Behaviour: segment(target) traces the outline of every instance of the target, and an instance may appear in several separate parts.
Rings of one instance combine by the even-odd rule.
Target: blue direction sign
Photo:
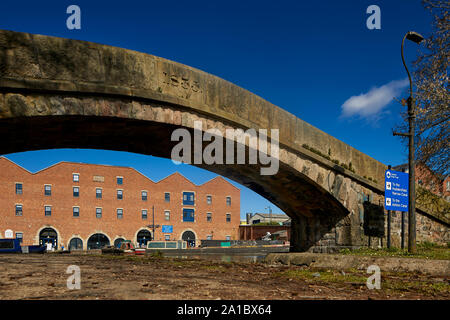
[[[385,210],[404,211],[408,211],[408,173],[401,172],[390,170],[385,171]]]

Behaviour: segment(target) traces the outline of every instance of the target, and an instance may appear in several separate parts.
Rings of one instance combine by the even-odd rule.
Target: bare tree
[[[416,87],[415,97],[416,105],[416,134],[415,138],[416,148],[416,160],[425,164],[436,173],[442,176],[447,176],[450,172],[450,112],[449,79],[448,73],[450,54],[450,38],[449,34],[450,24],[450,2],[446,0],[422,0],[424,7],[430,11],[433,17],[432,33],[425,41],[425,45],[419,57],[414,63],[414,83]],[[408,114],[403,114],[406,123]]]

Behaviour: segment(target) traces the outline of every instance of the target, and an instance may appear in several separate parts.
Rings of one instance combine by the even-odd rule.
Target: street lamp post
[[[404,57],[404,45],[405,39],[407,39],[418,44],[424,39],[423,36],[413,31],[409,31],[403,38],[401,48],[402,61],[408,75],[410,86],[410,94],[407,101],[408,109],[409,133],[398,133],[394,132],[394,135],[407,136],[409,139],[409,158],[408,162],[409,170],[409,179],[408,184],[409,192],[408,199],[409,197],[408,210],[408,250],[411,254],[416,252],[416,228],[415,205],[415,164],[414,157],[415,149],[414,145],[415,125],[415,105],[413,97],[412,79],[409,71],[406,65]]]

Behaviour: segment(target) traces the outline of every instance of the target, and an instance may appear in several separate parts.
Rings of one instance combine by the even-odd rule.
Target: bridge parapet
[[[130,50],[82,41],[0,30],[0,87],[13,89],[42,90],[87,94],[112,95],[166,102],[201,113],[244,128],[280,129],[280,145],[290,149],[295,152],[306,153],[304,146],[308,146],[322,154],[331,153],[331,158],[340,164],[350,165],[361,180],[364,176],[382,183],[385,169],[385,165],[263,99],[225,80],[191,67],[151,55]],[[362,183],[374,184],[365,178]],[[327,159],[316,159],[327,164]]]

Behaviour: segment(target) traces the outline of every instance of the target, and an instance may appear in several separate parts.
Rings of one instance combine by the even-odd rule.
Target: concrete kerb
[[[304,266],[316,269],[325,269],[346,270],[350,269],[367,270],[368,266],[373,265],[379,266],[382,272],[412,272],[432,275],[435,276],[450,276],[450,260],[433,260],[413,258],[381,257],[354,256],[348,255],[326,254],[301,253],[269,253],[263,261],[268,264],[280,264],[287,265]]]

